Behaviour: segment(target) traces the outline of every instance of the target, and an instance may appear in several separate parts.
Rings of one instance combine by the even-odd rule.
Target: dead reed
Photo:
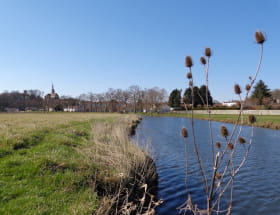
[[[128,115],[112,123],[103,123],[93,124],[91,142],[88,146],[80,149],[80,152],[88,159],[92,161],[102,168],[106,168],[106,172],[101,175],[97,172],[96,177],[96,182],[95,189],[101,197],[101,203],[96,213],[97,215],[112,214],[119,215],[134,214],[139,215],[144,213],[153,214],[154,208],[156,204],[155,196],[156,190],[157,175],[155,169],[154,163],[145,151],[141,150],[138,146],[131,143],[129,136],[131,133],[131,127],[134,127],[139,117]]]

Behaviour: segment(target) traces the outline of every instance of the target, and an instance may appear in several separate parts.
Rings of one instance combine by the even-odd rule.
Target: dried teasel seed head
[[[221,173],[217,172],[215,174],[215,178],[217,179],[221,179],[222,175]]]
[[[246,88],[247,92],[248,91],[251,89],[251,85],[249,84],[247,84],[245,88]]]
[[[234,149],[234,145],[232,143],[228,143],[227,147],[231,150],[233,150]]]
[[[210,57],[211,57],[211,50],[208,46],[206,49],[205,47],[205,56]]]
[[[242,144],[246,143],[246,141],[244,137],[239,137],[238,139],[241,144]]]
[[[201,64],[206,65],[206,59],[203,57],[201,57],[200,60]]]
[[[221,131],[221,136],[223,137],[227,137],[228,135],[228,131],[226,127],[225,126],[221,126],[220,133]]]
[[[256,117],[253,115],[249,115],[249,121],[252,125],[253,124],[256,122]]]
[[[181,135],[185,138],[189,137],[188,136],[188,133],[187,128],[183,127],[181,130]]]
[[[236,101],[236,103],[237,107],[241,107],[241,102],[240,101]]]
[[[215,144],[217,148],[221,148],[221,143],[220,142],[216,142],[216,144]]]
[[[192,87],[193,85],[193,81],[189,81],[189,86]]]
[[[193,66],[192,59],[190,56],[186,56],[185,61],[185,66],[191,68]]]
[[[255,34],[255,38],[257,43],[259,44],[263,44],[265,42],[265,38],[262,32],[260,31],[256,31]]]
[[[235,83],[234,88],[235,93],[239,95],[240,93],[241,95],[241,89],[239,85],[237,83],[236,85]]]
[[[187,78],[190,79],[192,78],[192,73],[190,72],[187,73]]]

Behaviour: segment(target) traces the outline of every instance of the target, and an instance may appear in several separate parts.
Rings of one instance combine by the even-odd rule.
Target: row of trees
[[[103,93],[96,93],[98,94],[92,93],[82,94],[78,97],[78,101],[80,106],[80,111],[113,112],[131,112],[154,111],[159,111],[162,105],[166,102],[167,98],[167,93],[165,89],[161,89],[157,87],[152,88],[148,89],[142,89],[139,85],[134,85],[125,90],[109,88],[107,92]]]
[[[35,110],[42,109],[44,105],[43,92],[42,92],[38,90],[24,90],[22,93],[17,91],[9,92],[5,92],[0,94],[0,111],[5,111],[5,109],[10,108],[16,108],[23,111],[24,110],[30,109],[31,110]]]
[[[16,91],[12,92],[4,92],[0,94],[0,111],[4,111],[8,108],[16,108],[21,111],[30,110],[49,110],[50,103],[53,110],[60,111],[64,109],[79,111],[104,112],[128,112],[151,111],[159,111],[161,105],[165,103],[167,99],[167,90],[156,87],[148,89],[143,89],[137,85],[133,85],[126,90],[109,88],[105,93],[94,93],[90,92],[85,94],[82,94],[76,98],[64,96],[61,96],[59,100],[48,101],[43,97],[44,93],[39,90],[25,90],[21,92]],[[280,90],[278,89],[271,91],[261,79],[255,86],[250,99],[256,104],[261,105],[266,104],[272,101],[280,103]],[[191,88],[187,88],[181,97],[182,91],[183,90],[175,89],[170,93],[168,101],[168,106],[175,108],[180,108],[182,103],[187,104],[192,104]],[[194,103],[195,107],[202,106],[206,103],[206,86],[202,85],[200,88],[195,85],[193,89],[194,93]],[[208,104],[213,106],[213,99],[209,90],[208,91]]]
[[[49,108],[58,111],[64,110],[74,111],[109,112],[128,112],[151,111],[158,111],[167,99],[167,90],[156,87],[148,89],[142,89],[139,85],[134,85],[125,90],[109,88],[105,93],[94,93],[90,92],[85,94],[82,94],[76,98],[65,96],[61,96],[60,99],[44,99],[42,91],[36,90],[26,90],[23,92],[5,92],[0,95],[0,111],[4,111],[8,108],[16,108],[21,111],[30,110],[49,110]]]
[[[200,88],[196,86],[193,87],[193,91],[194,97],[192,98],[192,92],[191,88],[188,88],[184,91],[183,98],[182,100],[181,93],[183,91],[176,89],[174,89],[171,93],[169,97],[168,104],[170,107],[177,108],[181,107],[181,103],[188,104],[186,105],[192,104],[192,99],[195,99],[194,100],[194,107],[200,106],[204,106],[207,102],[207,99],[208,97],[208,103],[211,107],[213,104],[213,99],[209,90],[208,89],[207,96],[208,94],[207,98],[206,97],[206,86],[204,85],[203,84]]]
[[[272,103],[280,103],[280,90],[278,89],[271,91],[265,83],[261,80],[256,84],[250,98],[249,99],[251,104],[254,105],[262,105]],[[184,92],[183,95],[183,99],[181,95],[182,91],[182,90],[175,89],[170,93],[168,103],[169,106],[175,108],[180,108],[182,104],[182,103],[187,104],[187,105],[192,104],[192,92],[191,88],[187,88]],[[203,85],[199,88],[196,86],[193,87],[194,98],[194,105],[195,107],[199,106],[203,106],[205,105],[207,100],[206,97],[206,87],[207,86]],[[208,91],[208,103],[211,107],[213,104],[213,99],[209,90]]]

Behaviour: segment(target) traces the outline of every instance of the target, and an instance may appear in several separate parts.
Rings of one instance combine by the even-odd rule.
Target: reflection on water
[[[233,210],[232,214],[236,215],[267,214],[280,214],[280,131],[259,128],[255,128],[254,133],[253,146],[246,164],[240,172],[235,178],[235,185],[233,206]],[[162,214],[171,215],[179,214],[178,207],[186,201],[185,170],[184,142],[180,134],[180,130],[184,125],[190,132],[190,119],[186,118],[160,117],[145,117],[137,129],[136,137],[139,143],[144,147],[148,142],[151,146],[151,153],[155,161],[159,177],[159,183],[158,198],[164,200],[164,204],[157,208],[157,214],[162,215]],[[206,166],[211,163],[211,155],[209,145],[209,135],[208,122],[201,120],[195,120],[195,128],[200,151]],[[195,157],[191,155],[190,160],[190,168],[191,176],[189,179],[189,189],[196,204],[201,204],[205,202],[203,191],[200,185],[201,181],[196,162]],[[215,141],[219,139],[219,129],[222,124],[217,122],[213,122],[214,136]],[[245,126],[242,132],[242,136],[249,137],[251,129]],[[232,125],[227,124],[228,129],[232,128]]]

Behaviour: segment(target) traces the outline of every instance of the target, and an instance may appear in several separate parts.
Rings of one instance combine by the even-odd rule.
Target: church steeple
[[[46,104],[46,109],[49,111],[53,111],[55,110],[55,106],[60,103],[57,102],[59,102],[58,99],[59,101],[59,96],[55,91],[53,83],[52,82],[51,90],[52,91],[45,96]]]
[[[45,98],[50,99],[59,99],[59,96],[55,91],[53,83],[52,84],[52,88],[50,93],[45,96]]]
[[[52,88],[51,93],[54,94],[55,94],[55,92],[54,87],[52,82]]]

